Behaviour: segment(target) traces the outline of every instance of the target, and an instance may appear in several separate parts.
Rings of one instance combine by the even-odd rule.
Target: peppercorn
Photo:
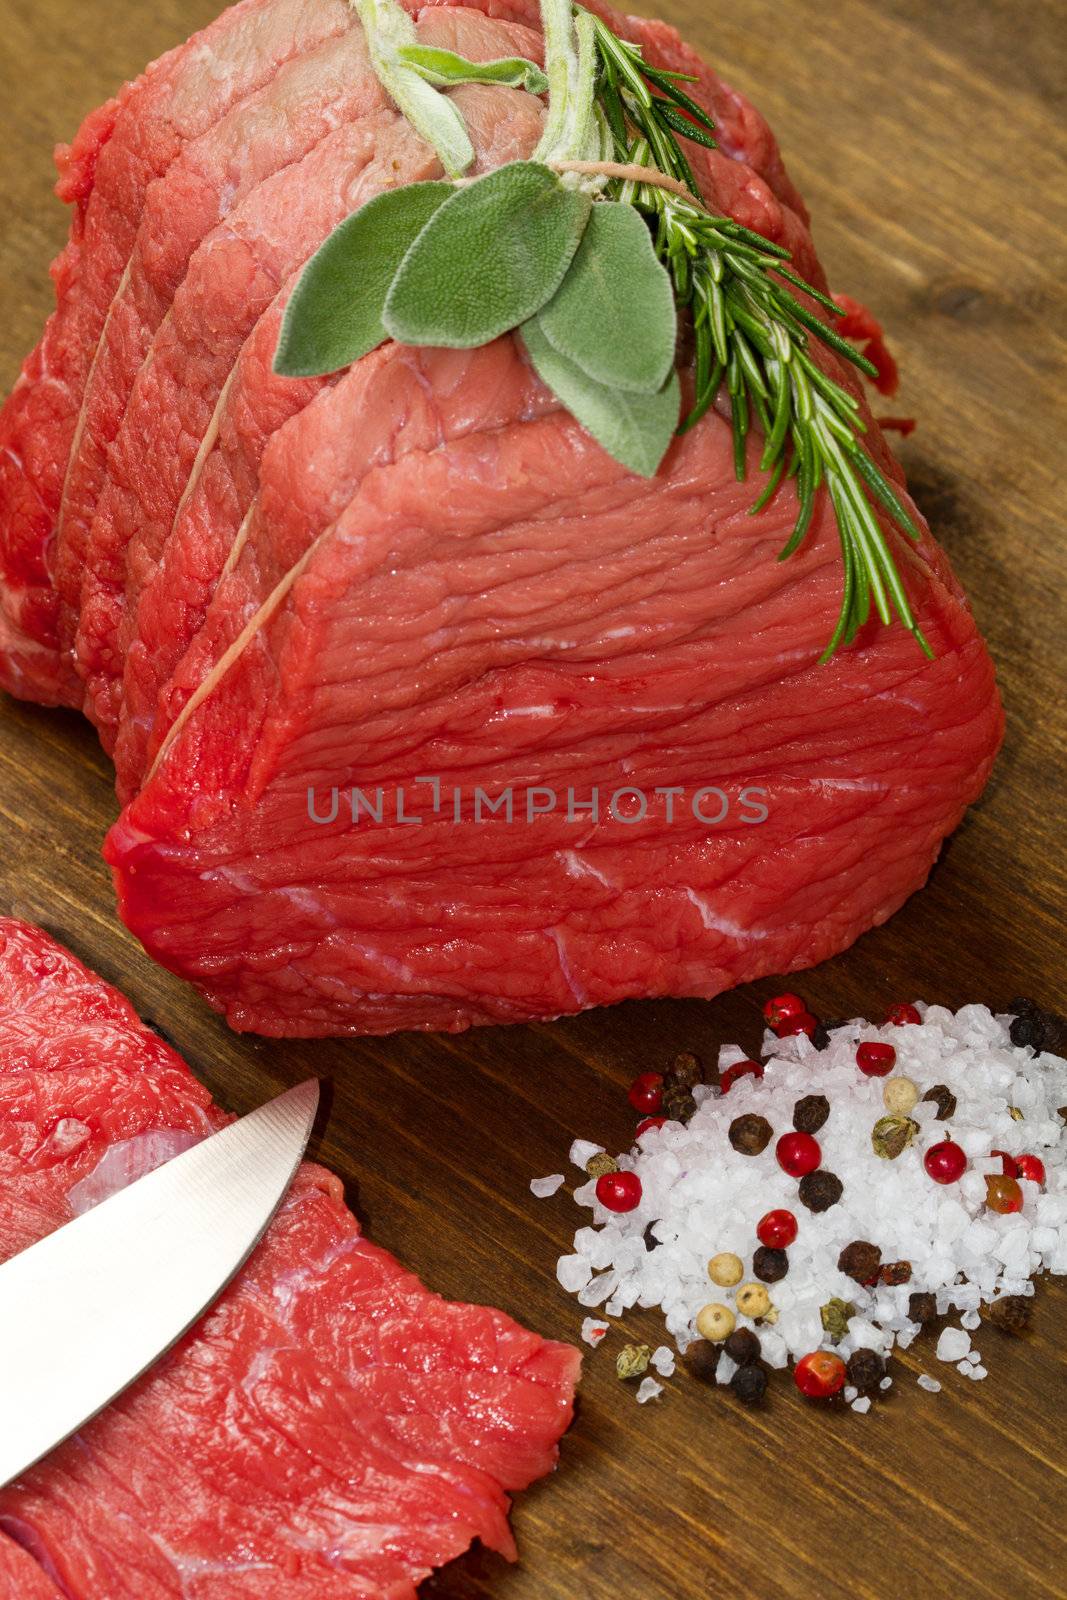
[[[885,1160],[894,1160],[911,1144],[920,1130],[918,1123],[909,1117],[898,1115],[887,1115],[876,1122],[872,1130],[871,1138],[872,1146],[876,1155]]]
[[[795,993],[787,992],[766,1001],[763,1007],[763,1015],[769,1027],[776,1031],[787,1019],[806,1013],[807,1009],[805,1001]]]
[[[697,1330],[701,1337],[715,1343],[723,1343],[735,1329],[735,1314],[726,1306],[720,1303],[711,1303],[704,1306],[697,1316],[696,1321]]]
[[[869,1284],[877,1278],[881,1263],[881,1250],[869,1241],[857,1240],[844,1247],[840,1253],[837,1264],[839,1270],[859,1283],[864,1285]]]
[[[788,1257],[785,1250],[773,1247],[759,1246],[753,1254],[753,1271],[756,1277],[765,1283],[775,1283],[785,1277],[788,1271]]]
[[[834,1297],[820,1308],[820,1317],[824,1331],[836,1342],[847,1335],[849,1319],[856,1314],[856,1307],[850,1302]]]
[[[654,1231],[655,1223],[651,1223],[646,1226],[643,1235],[643,1241],[646,1251],[651,1252],[659,1246],[660,1242],[655,1236]]]
[[[662,1116],[650,1116],[642,1119],[636,1126],[634,1137],[638,1141],[646,1132],[663,1127],[667,1118]]]
[[[810,1034],[811,1041],[817,1050],[824,1050],[829,1047],[830,1041],[830,1035],[828,1029],[825,1024],[819,1022]]]
[[[761,1352],[761,1345],[758,1337],[751,1329],[737,1328],[726,1340],[723,1347],[727,1356],[739,1366],[743,1366],[758,1359]]]
[[[1046,1170],[1044,1164],[1040,1158],[1030,1153],[1020,1154],[1016,1161],[1017,1177],[1042,1186],[1046,1180]]]
[[[797,1218],[787,1209],[776,1209],[765,1214],[758,1223],[756,1231],[761,1244],[771,1248],[786,1248],[795,1241],[798,1233]]]
[[[935,1120],[944,1121],[952,1117],[955,1113],[957,1106],[956,1096],[943,1083],[934,1086],[922,1096],[923,1100],[936,1103],[938,1107]]]
[[[986,1207],[997,1214],[1008,1214],[1020,1211],[1023,1205],[1023,1195],[1018,1181],[1013,1177],[1001,1175],[991,1175],[986,1177]]]
[[[794,1381],[804,1395],[814,1398],[826,1398],[837,1392],[844,1386],[846,1379],[846,1365],[839,1357],[828,1351],[816,1350],[798,1359],[794,1371]]]
[[[687,1125],[697,1110],[697,1103],[690,1089],[674,1084],[665,1084],[662,1097],[663,1113],[671,1120]]]
[[[928,1148],[923,1158],[923,1162],[926,1172],[935,1182],[945,1185],[957,1181],[963,1174],[967,1166],[967,1157],[962,1147],[953,1141],[945,1140]]]
[[[839,1202],[843,1192],[843,1184],[835,1174],[824,1169],[819,1169],[804,1176],[798,1186],[798,1194],[801,1201],[809,1210],[815,1213],[824,1212]]]
[[[762,1153],[771,1139],[773,1132],[771,1125],[764,1117],[754,1114],[746,1114],[734,1119],[728,1130],[729,1141],[736,1151],[751,1156],[756,1156]]]
[[[596,1180],[596,1200],[607,1209],[616,1213],[625,1213],[633,1210],[640,1204],[642,1196],[642,1184],[640,1178],[631,1171],[618,1171],[604,1174]]]
[[[1064,1123],[1067,1124],[1067,1104],[1058,1108],[1057,1114]]]
[[[907,1003],[900,1003],[890,1007],[885,1019],[886,1025],[917,1025],[922,1023],[922,1017],[915,1006]]]
[[[729,1092],[735,1082],[742,1077],[752,1075],[758,1080],[763,1078],[765,1069],[762,1063],[749,1059],[744,1059],[734,1063],[722,1070],[719,1077],[720,1092],[724,1095]]]
[[[731,1378],[730,1387],[733,1394],[743,1403],[749,1405],[758,1404],[764,1397],[768,1382],[766,1370],[759,1362],[740,1365]]]
[[[883,1089],[883,1101],[888,1113],[899,1115],[907,1115],[914,1107],[919,1099],[919,1088],[911,1078],[904,1076],[894,1076],[887,1080]]]
[[[1012,1043],[1018,1046],[1029,1046],[1039,1053],[1054,1048],[1058,1044],[1063,1026],[1062,1019],[1036,1005],[1033,1001],[1017,998],[1010,1002],[1007,1010],[1015,1015],[1008,1031]]]
[[[1013,1105],[1009,1105],[1008,1110],[1012,1120],[1019,1121],[1024,1121],[1024,1113],[1017,1107]]]
[[[692,1342],[688,1347],[683,1357],[683,1362],[690,1374],[700,1382],[711,1382],[715,1380],[723,1346],[701,1338]]]
[[[901,1286],[910,1282],[912,1275],[912,1265],[910,1261],[902,1260],[882,1265],[880,1272],[880,1281],[887,1286]]]
[[[664,1074],[664,1085],[690,1089],[704,1080],[704,1073],[701,1061],[694,1053],[682,1052],[677,1055]]]
[[[862,1043],[857,1047],[856,1056],[857,1066],[864,1075],[874,1077],[887,1076],[892,1070],[896,1061],[896,1051],[892,1045],[875,1041]]]
[[[819,1026],[818,1020],[811,1012],[806,1011],[788,1019],[773,1029],[776,1035],[783,1039],[805,1034],[810,1038]]]
[[[811,1094],[803,1097],[796,1102],[793,1113],[793,1124],[796,1131],[813,1135],[821,1129],[827,1120],[830,1108],[828,1099],[824,1095]]]
[[[739,1283],[743,1275],[743,1263],[735,1253],[724,1252],[715,1255],[708,1263],[708,1275],[711,1281],[722,1287],[731,1287]]]
[[[618,1379],[625,1381],[643,1375],[649,1367],[651,1353],[650,1346],[643,1344],[639,1345],[627,1344],[617,1357],[616,1368]]]
[[[765,1315],[771,1306],[770,1297],[761,1283],[747,1283],[738,1289],[735,1298],[736,1305],[739,1312],[753,1320],[757,1320]]]
[[[935,1320],[938,1314],[935,1294],[929,1292],[917,1291],[909,1295],[908,1310],[908,1317],[912,1322],[925,1323]]]
[[[1031,1318],[1033,1303],[1032,1297],[1017,1295],[1008,1295],[981,1307],[981,1315],[1003,1331],[1015,1334],[1025,1331],[1029,1325]]]
[[[869,1348],[861,1347],[854,1352],[847,1361],[846,1370],[848,1382],[862,1394],[877,1387],[885,1376],[885,1361],[879,1353]]]
[[[1040,1018],[1029,1013],[1014,1018],[1009,1027],[1009,1036],[1012,1044],[1018,1047],[1029,1047],[1041,1052],[1046,1031]]]
[[[791,1176],[799,1178],[816,1169],[821,1163],[821,1152],[818,1142],[809,1134],[800,1131],[781,1135],[776,1144],[776,1157],[780,1166]]]
[[[605,1152],[601,1152],[592,1156],[586,1164],[585,1171],[590,1178],[597,1179],[603,1175],[615,1173],[619,1171],[618,1163],[615,1158]]]

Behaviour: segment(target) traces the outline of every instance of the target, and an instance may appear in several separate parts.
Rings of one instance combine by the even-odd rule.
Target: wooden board
[[[1067,207],[1061,124],[1067,68],[1067,9],[1045,1],[1020,10],[1008,0],[735,0],[662,0],[662,8],[769,116],[815,216],[816,236],[835,285],[861,296],[884,318],[907,377],[895,410],[916,415],[920,427],[902,449],[916,493],[964,580],[998,663],[1009,714],[1008,742],[989,793],[952,840],[928,888],[882,929],[799,985],[823,1014],[877,1013],[893,998],[1001,1002],[1021,990],[1052,1003],[1063,1000],[1065,891],[1062,791],[1065,769],[1062,459]],[[1042,1289],[1034,1334],[1021,1342],[981,1333],[989,1381],[972,1384],[936,1363],[921,1343],[898,1360],[890,1400],[867,1419],[807,1405],[780,1379],[767,1410],[752,1414],[679,1378],[659,1405],[638,1410],[604,1350],[590,1358],[578,1422],[565,1443],[561,1473],[523,1498],[516,1517],[524,1564],[514,1571],[476,1553],[425,1587],[436,1600],[697,1600],[714,1595],[861,1597],[1067,1595],[1063,1431],[1067,1378],[1067,1291]],[[173,1036],[221,1101],[239,1111],[312,1071],[332,1082],[332,1105],[317,1153],[341,1173],[370,1232],[446,1295],[494,1301],[549,1335],[576,1337],[581,1313],[554,1283],[553,1264],[580,1218],[566,1196],[533,1202],[528,1178],[561,1169],[571,1137],[593,1135],[618,1148],[632,1127],[621,1087],[680,1047],[711,1055],[724,1039],[756,1049],[765,983],[706,1003],[634,1004],[550,1026],[368,1043],[276,1044],[232,1037],[182,985],[152,965],[118,926],[98,844],[115,811],[106,760],[76,718],[0,705],[0,904],[48,925]],[[4,52],[0,67],[0,385],[11,381],[50,304],[45,266],[64,238],[65,219],[50,195],[50,148],[120,81],[213,14],[214,1],[3,0]],[[946,1388],[932,1399],[913,1380],[935,1366]],[[633,1316],[627,1334],[657,1339],[657,1319]]]

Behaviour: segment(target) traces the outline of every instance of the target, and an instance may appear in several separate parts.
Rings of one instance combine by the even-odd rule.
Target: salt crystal
[[[941,1391],[941,1382],[926,1374],[920,1374],[917,1380],[918,1385],[925,1390],[931,1393],[937,1393]]]
[[[610,1330],[610,1323],[587,1317],[583,1320],[581,1334],[583,1341],[595,1347],[599,1344]]]
[[[591,1279],[591,1269],[589,1261],[581,1255],[562,1256],[557,1263],[557,1278],[561,1285],[567,1292],[574,1293],[584,1289]]]
[[[970,1337],[964,1330],[951,1327],[947,1327],[942,1330],[936,1349],[937,1358],[946,1362],[958,1362],[965,1356],[970,1348]]]
[[[857,1399],[859,1393],[858,1389],[851,1385],[846,1385],[843,1391],[843,1395],[846,1402],[851,1402]]]
[[[636,1393],[637,1404],[644,1404],[656,1398],[663,1393],[663,1386],[651,1378],[645,1377],[639,1386]]]
[[[968,1311],[963,1314],[960,1319],[962,1327],[970,1331],[977,1329],[980,1325],[982,1320],[980,1314],[976,1311]]]
[[[572,1164],[584,1171],[593,1156],[604,1153],[604,1146],[580,1139],[576,1139],[570,1147],[569,1158]]]
[[[674,1354],[669,1347],[664,1345],[658,1347],[651,1356],[651,1364],[662,1377],[669,1377],[674,1373],[676,1364]]]
[[[892,1387],[893,1381],[892,1377],[886,1376],[879,1382],[879,1390],[886,1391]]]
[[[855,1412],[863,1414],[870,1410],[871,1404],[871,1399],[867,1396],[855,1399],[851,1403],[851,1409]]]
[[[971,1369],[970,1375],[973,1380],[983,1380],[987,1375],[987,1370],[983,1365],[979,1365]]]
[[[565,1177],[562,1173],[533,1180],[530,1183],[530,1189],[535,1198],[547,1198],[555,1194],[565,1182]]]

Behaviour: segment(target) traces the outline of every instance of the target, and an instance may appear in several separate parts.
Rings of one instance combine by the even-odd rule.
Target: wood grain
[[[1062,117],[1067,70],[1067,11],[1062,5],[963,0],[734,0],[662,0],[662,10],[768,113],[815,218],[817,239],[835,285],[865,299],[885,321],[906,376],[895,410],[916,415],[920,426],[902,450],[916,493],[951,555],[997,658],[1009,719],[1008,741],[991,789],[951,842],[929,885],[888,924],[803,980],[803,990],[824,1014],[877,1013],[892,998],[1001,1002],[1022,989],[1047,1002],[1063,1001],[1065,892],[1062,795],[1065,771],[1063,443],[1067,214]],[[1063,1426],[1067,1383],[1067,1292],[1056,1284],[1041,1290],[1035,1333],[1017,1342],[984,1330],[979,1339],[990,1380],[971,1384],[949,1369],[937,1399],[916,1388],[914,1374],[937,1363],[922,1342],[898,1360],[891,1398],[866,1420],[804,1404],[781,1379],[766,1410],[751,1414],[679,1377],[661,1404],[639,1410],[614,1378],[608,1351],[589,1358],[580,1412],[557,1477],[522,1498],[516,1520],[524,1561],[516,1570],[476,1553],[426,1585],[434,1600],[695,1600],[718,1595],[837,1597],[1067,1595]],[[682,1046],[712,1055],[722,1039],[758,1046],[758,1008],[771,983],[702,1003],[633,1004],[549,1026],[368,1043],[276,1044],[231,1036],[178,982],[151,964],[118,926],[99,843],[115,809],[106,760],[76,718],[0,705],[0,904],[45,923],[166,1029],[223,1102],[239,1111],[310,1071],[331,1080],[332,1101],[317,1153],[341,1173],[370,1232],[445,1294],[496,1302],[550,1335],[575,1338],[581,1316],[554,1283],[553,1264],[579,1219],[566,1196],[533,1202],[528,1178],[561,1169],[571,1137],[591,1134],[619,1147],[631,1128],[619,1086]],[[110,0],[4,0],[0,156],[0,384],[9,383],[49,308],[45,265],[62,242],[66,221],[50,195],[50,148],[124,77],[213,14],[213,0],[161,0],[142,8]],[[656,1318],[632,1316],[627,1334],[657,1339]]]

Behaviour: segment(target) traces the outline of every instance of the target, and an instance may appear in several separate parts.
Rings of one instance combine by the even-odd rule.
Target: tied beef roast
[[[244,0],[91,118],[63,159],[62,191],[77,206],[71,242],[57,270],[58,307],[0,420],[0,674],[12,693],[83,706],[115,760],[123,812],[106,841],[124,919],[155,957],[193,982],[235,1027],[284,1036],[445,1028],[556,1015],[640,995],[712,995],[735,983],[821,961],[891,914],[924,881],[941,843],[983,788],[1002,733],[992,667],[963,596],[929,533],[914,547],[885,526],[932,662],[902,628],[870,626],[827,665],[819,660],[841,604],[838,530],[824,494],[800,553],[778,562],[797,512],[791,481],[755,516],[760,440],[749,440],[749,482],[737,483],[727,402],[675,443],[655,479],[637,479],[592,440],[539,381],[511,337],[469,353],[384,345],[338,376],[292,381],[271,371],[281,318],[300,268],[342,216],[388,188],[441,174],[433,153],[392,106],[371,72],[359,24],[343,1]],[[706,203],[787,248],[799,273],[825,290],[805,211],[764,121],[665,27],[598,9],[655,64],[696,74],[693,91],[717,122],[719,149],[692,151]],[[536,3],[490,0],[479,6],[411,6],[421,39],[478,59],[541,53]],[[455,90],[483,171],[531,153],[543,126],[544,104],[522,89],[472,84]],[[871,455],[904,496],[903,476],[865,406]]]
[[[10,1600],[364,1600],[413,1600],[418,1582],[475,1540],[513,1558],[507,1494],[551,1470],[570,1417],[580,1358],[572,1348],[543,1341],[495,1310],[442,1301],[362,1235],[335,1176],[307,1163],[252,1260],[196,1329],[105,1412],[0,1494],[0,1597]],[[0,1260],[11,1256],[226,1121],[171,1047],[138,1020],[128,1003],[39,930],[0,918]]]

